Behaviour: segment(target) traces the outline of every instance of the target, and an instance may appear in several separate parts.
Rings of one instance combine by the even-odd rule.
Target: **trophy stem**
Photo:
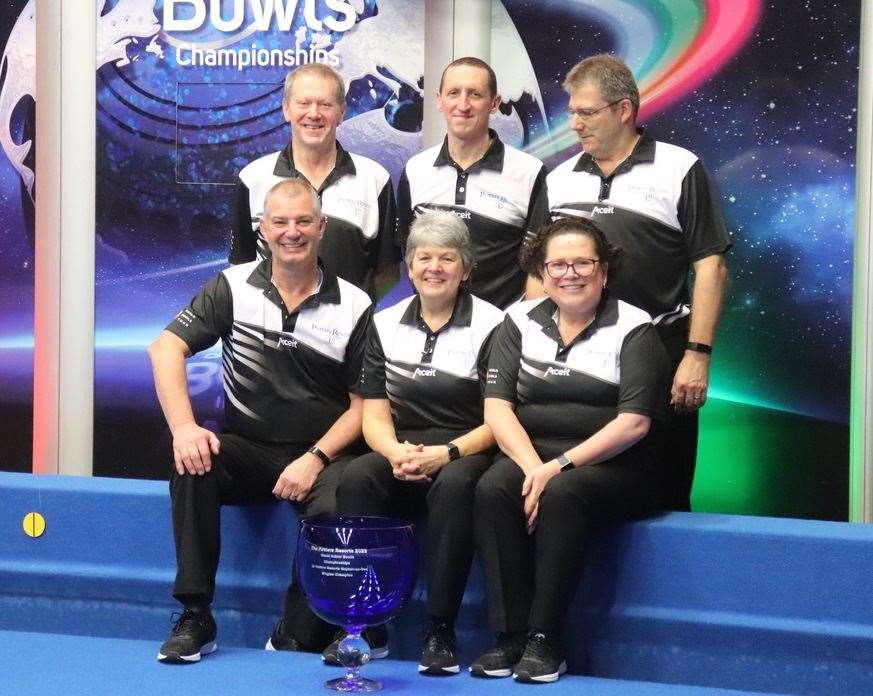
[[[364,626],[357,625],[344,627],[347,634],[339,644],[337,658],[346,671],[346,675],[342,678],[330,680],[325,683],[326,688],[333,690],[350,693],[361,693],[378,691],[382,689],[382,684],[377,681],[361,677],[358,673],[361,667],[370,660],[370,650],[369,645],[361,635]]]

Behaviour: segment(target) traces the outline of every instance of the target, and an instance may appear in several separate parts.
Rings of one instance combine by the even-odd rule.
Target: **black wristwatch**
[[[459,450],[457,446],[454,442],[449,442],[445,444],[448,449],[449,462],[459,459],[461,455]]]
[[[555,458],[560,467],[560,471],[563,472],[568,471],[575,468],[573,462],[563,453]]]
[[[306,451],[313,454],[320,459],[324,466],[327,466],[331,464],[331,458],[322,450],[315,444]]]
[[[688,342],[686,345],[686,350],[689,350],[709,355],[711,355],[712,351],[712,346],[708,344],[697,342]]]

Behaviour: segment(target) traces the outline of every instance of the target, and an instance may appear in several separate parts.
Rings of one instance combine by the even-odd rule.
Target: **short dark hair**
[[[491,97],[497,96],[497,79],[496,74],[492,67],[485,61],[475,57],[469,56],[456,59],[449,63],[443,71],[441,75],[438,92],[442,92],[445,76],[448,70],[453,67],[465,65],[482,69],[486,71],[488,75],[488,86]]]
[[[548,243],[554,238],[563,234],[580,234],[589,238],[594,243],[595,251],[602,265],[614,269],[619,259],[621,252],[620,248],[611,244],[602,231],[591,219],[580,217],[561,217],[540,228],[533,239],[524,251],[521,262],[524,270],[542,280],[543,271]]]
[[[640,95],[634,76],[626,64],[618,58],[609,54],[598,54],[589,57],[576,64],[567,74],[563,83],[564,90],[570,94],[587,82],[592,82],[598,85],[603,99],[608,103],[616,102],[622,99],[627,99],[632,103],[634,117],[637,113],[640,105]]]

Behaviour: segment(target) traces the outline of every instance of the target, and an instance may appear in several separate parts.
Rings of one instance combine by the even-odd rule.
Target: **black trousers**
[[[337,493],[338,513],[353,515],[399,516],[411,520],[422,515],[422,502],[426,502],[427,526],[424,551],[427,581],[427,611],[430,616],[453,621],[460,607],[475,548],[473,534],[473,506],[476,482],[492,463],[492,453],[463,457],[442,467],[431,483],[398,481],[394,476],[389,461],[378,453],[371,453],[356,459],[344,470]],[[398,433],[398,439],[422,444],[443,444],[463,433],[432,430],[434,431]]]
[[[699,410],[688,413],[677,413],[671,406],[667,406],[667,420],[662,423],[653,422],[651,436],[653,449],[662,469],[664,497],[663,506],[667,510],[691,511],[691,495],[696,466],[699,429]],[[671,362],[672,369],[670,383],[683,356],[688,337],[689,318],[684,318],[666,327],[657,327]]]
[[[170,488],[177,566],[173,595],[182,602],[193,599],[210,603],[213,597],[220,552],[220,509],[222,505],[243,505],[275,501],[272,490],[282,470],[307,449],[298,445],[277,445],[255,442],[234,434],[219,434],[220,453],[212,456],[212,470],[204,475],[177,474],[174,467],[170,480]],[[285,632],[313,649],[320,649],[329,642],[335,629],[312,613],[297,581],[293,577],[286,593],[284,608]],[[334,513],[336,487],[343,470],[352,457],[345,457],[335,461],[320,474],[305,500],[294,504],[299,518]]]
[[[549,633],[559,633],[582,573],[585,546],[593,530],[601,525],[642,516],[657,509],[660,496],[659,477],[652,466],[635,456],[621,457],[600,464],[580,467],[557,475],[549,481],[541,498],[536,528],[533,536],[527,533],[521,491],[524,475],[520,468],[505,455],[498,454],[491,468],[478,481],[475,499],[475,532],[477,549],[485,571],[490,625],[494,633],[539,630]]]

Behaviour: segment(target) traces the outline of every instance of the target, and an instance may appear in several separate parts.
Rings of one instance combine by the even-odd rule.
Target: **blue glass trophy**
[[[348,635],[339,644],[338,657],[346,672],[344,677],[327,681],[324,685],[329,689],[346,692],[371,692],[383,688],[380,682],[358,676],[358,671],[370,659],[368,643],[360,636],[364,628],[385,623],[407,603],[413,589],[418,566],[417,547],[412,524],[388,518],[370,517],[323,517],[303,520],[298,542],[296,561],[300,584],[314,612],[327,622],[342,626]]]

